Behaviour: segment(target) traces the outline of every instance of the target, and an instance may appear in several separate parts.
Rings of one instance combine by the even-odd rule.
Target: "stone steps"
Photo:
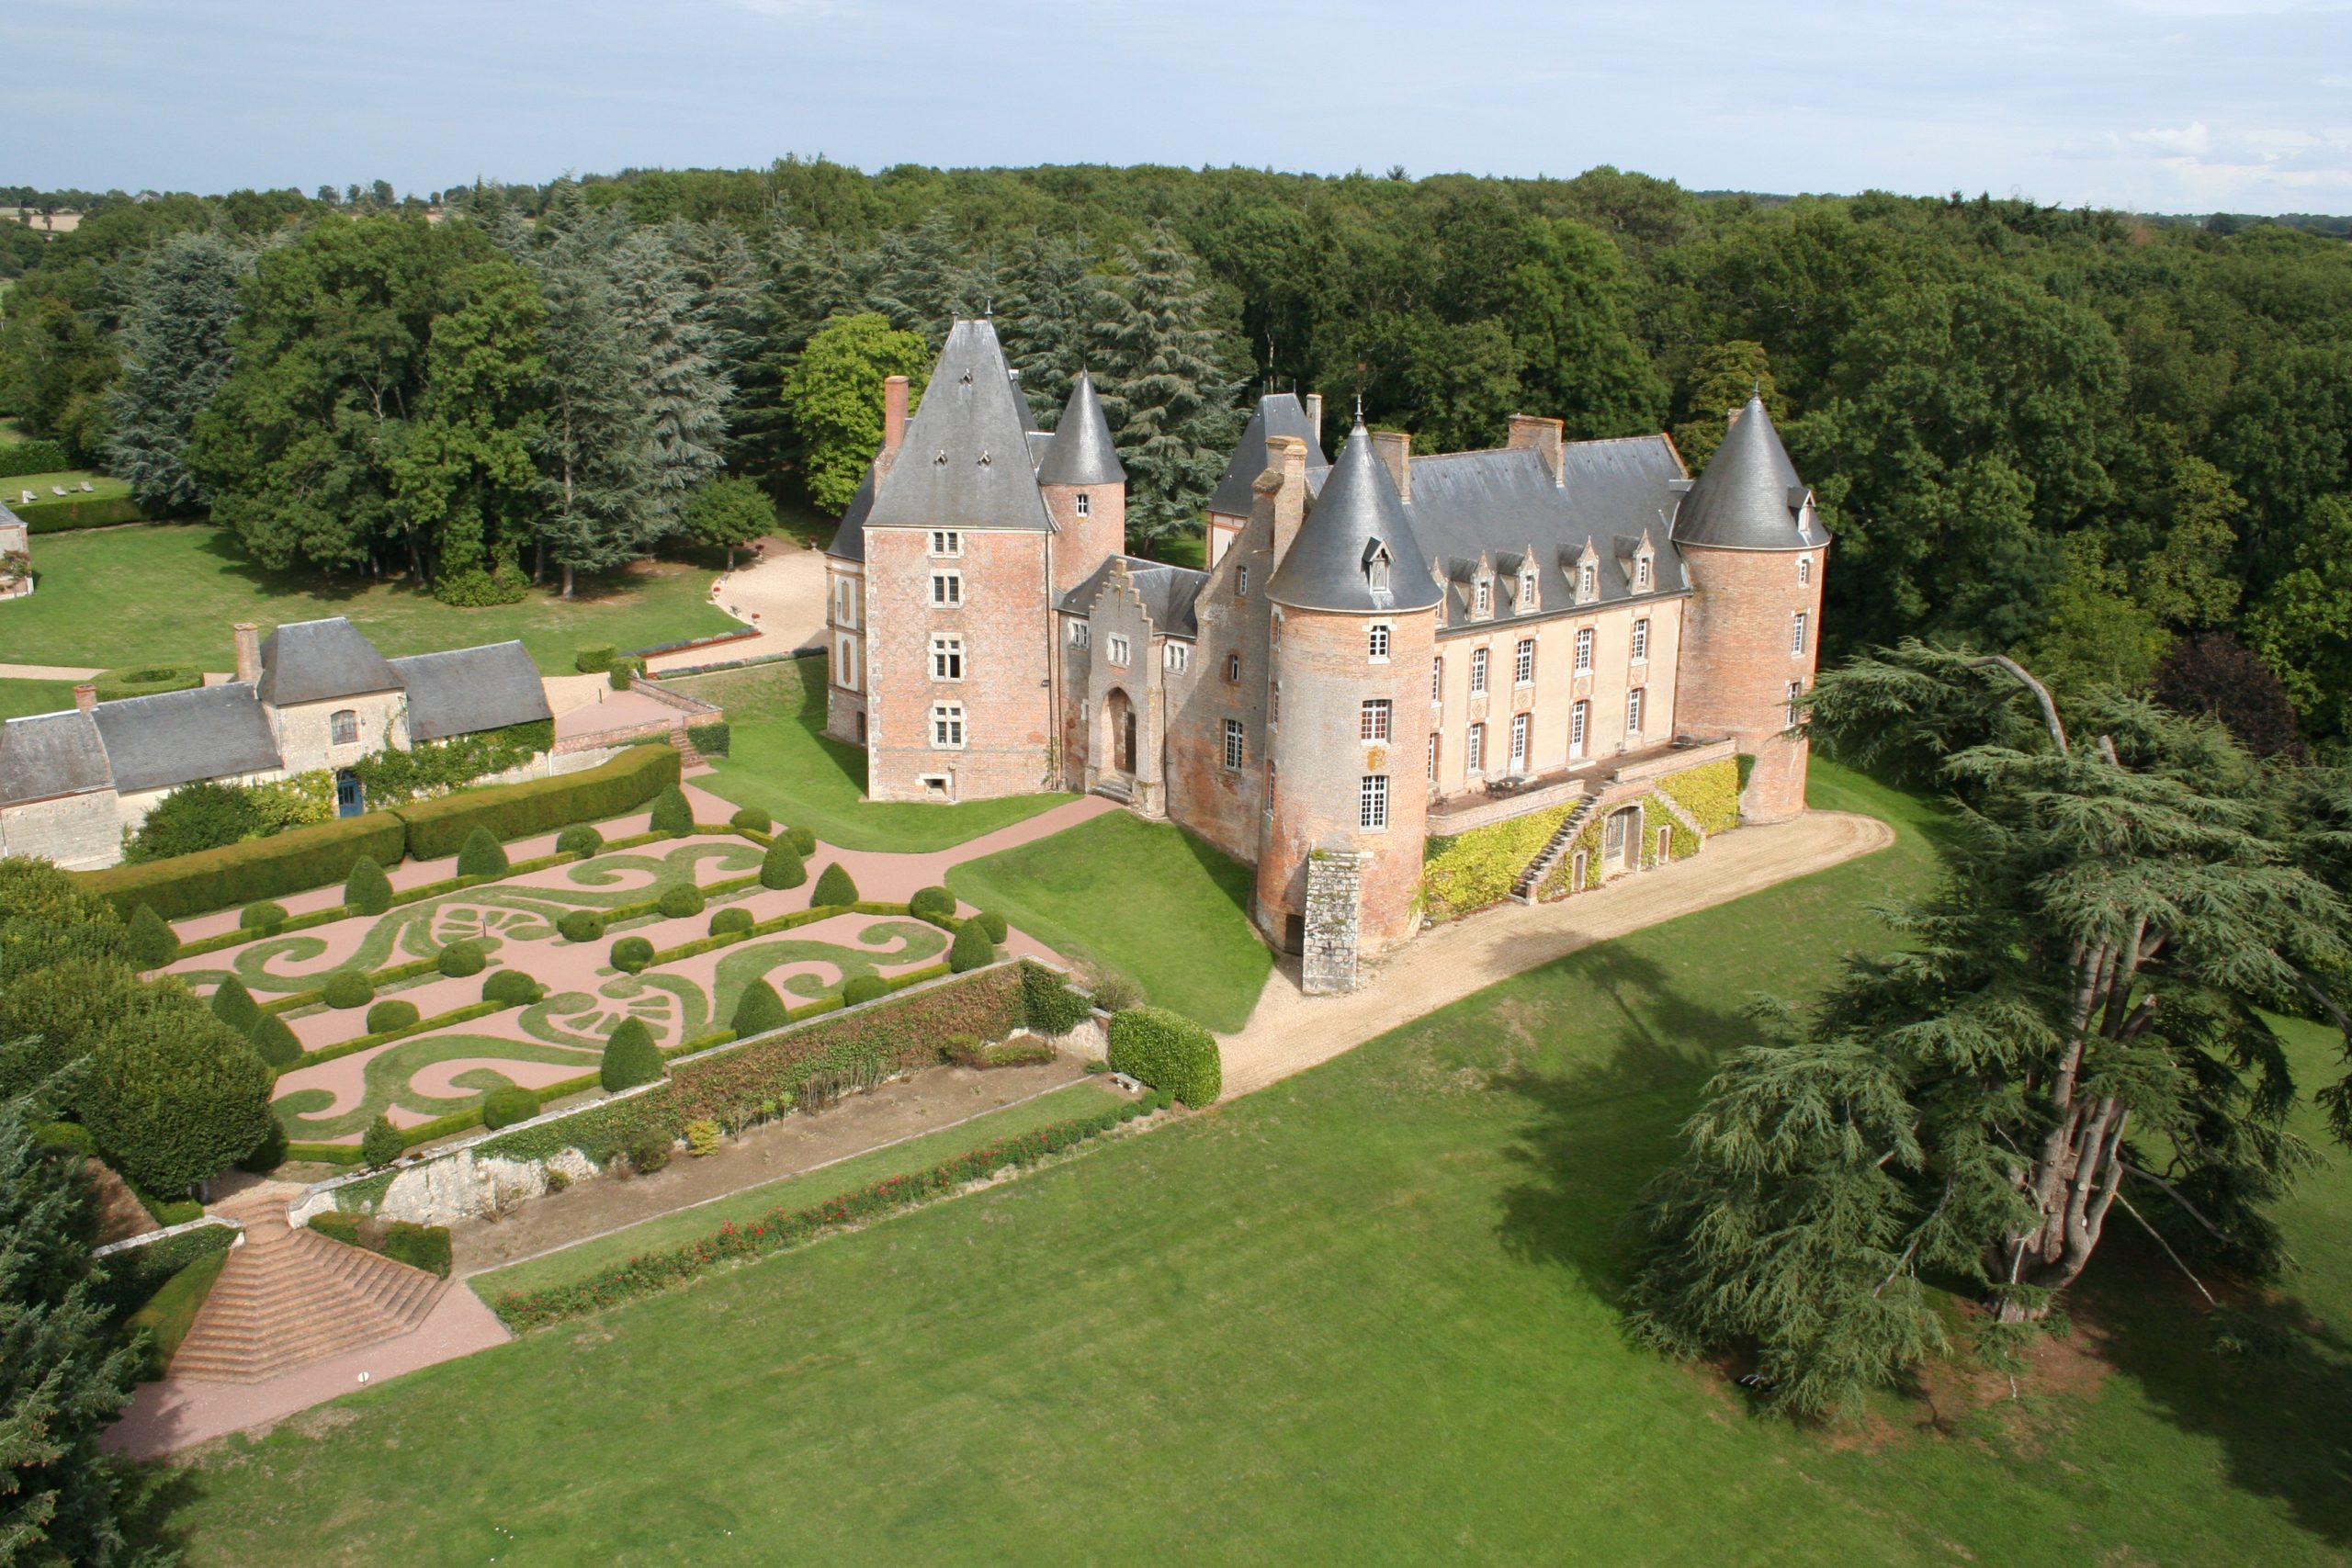
[[[432,1274],[306,1230],[288,1228],[282,1198],[231,1200],[215,1212],[244,1223],[246,1242],[233,1250],[172,1362],[171,1376],[244,1383],[261,1381],[310,1363],[411,1332],[427,1317],[447,1283]]]
[[[1545,876],[1571,844],[1591,814],[1595,805],[1594,797],[1587,795],[1571,810],[1544,846],[1529,863],[1512,886],[1510,897],[1522,904],[1532,905]]]
[[[1132,782],[1125,777],[1105,773],[1096,782],[1092,793],[1123,805],[1132,805],[1134,797]]]

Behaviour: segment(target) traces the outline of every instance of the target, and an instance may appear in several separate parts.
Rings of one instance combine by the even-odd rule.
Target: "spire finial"
[[[1360,389],[1355,395],[1355,423],[1359,426],[1363,425],[1363,408],[1362,396]]]
[[[1760,372],[1754,378],[1751,393],[1751,400],[1760,401],[1761,398],[1760,382]]]

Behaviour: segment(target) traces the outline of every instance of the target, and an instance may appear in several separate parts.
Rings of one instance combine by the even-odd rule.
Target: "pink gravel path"
[[[261,1382],[245,1384],[173,1378],[140,1385],[125,1416],[100,1435],[101,1447],[141,1460],[151,1459],[233,1432],[270,1426],[299,1412],[360,1389],[363,1372],[369,1386],[425,1366],[458,1358],[506,1342],[512,1336],[463,1282],[453,1282],[416,1330],[382,1343],[323,1360]]]
[[[477,1068],[488,1068],[525,1087],[536,1089],[580,1077],[584,1068],[581,1065],[530,1062],[501,1057],[454,1058],[416,1070],[408,1082],[410,1089],[422,1097],[470,1102],[481,1091],[456,1086],[457,1076]],[[445,1112],[413,1113],[413,1124],[435,1119]],[[397,1106],[389,1113],[399,1122],[403,1111]]]
[[[677,708],[635,691],[613,691],[607,686],[594,702],[569,709],[555,718],[555,738],[559,742],[617,729],[673,720],[680,715]]]

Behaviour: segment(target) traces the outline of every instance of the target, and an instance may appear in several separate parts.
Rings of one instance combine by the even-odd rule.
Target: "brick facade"
[[[1679,706],[1687,725],[1702,732],[1731,735],[1741,751],[1756,759],[1741,803],[1744,818],[1759,822],[1784,820],[1803,813],[1810,744],[1802,728],[1790,725],[1791,688],[1810,689],[1817,664],[1823,581],[1827,547],[1784,552],[1686,547],[1683,554],[1697,591],[1691,604],[1691,647],[1681,666]],[[1806,616],[1803,651],[1794,647],[1795,616]]]

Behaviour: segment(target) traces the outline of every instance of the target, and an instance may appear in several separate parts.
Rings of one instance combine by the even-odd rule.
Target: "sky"
[[[0,0],[0,182],[47,188],[220,190],[390,181],[404,195],[488,178],[525,183],[632,166],[756,167],[791,152],[868,168],[1091,163],[1566,175],[1604,163],[1705,189],[1978,194],[2157,212],[2352,212],[2352,0],[1662,0],[1650,4],[1231,0]]]

